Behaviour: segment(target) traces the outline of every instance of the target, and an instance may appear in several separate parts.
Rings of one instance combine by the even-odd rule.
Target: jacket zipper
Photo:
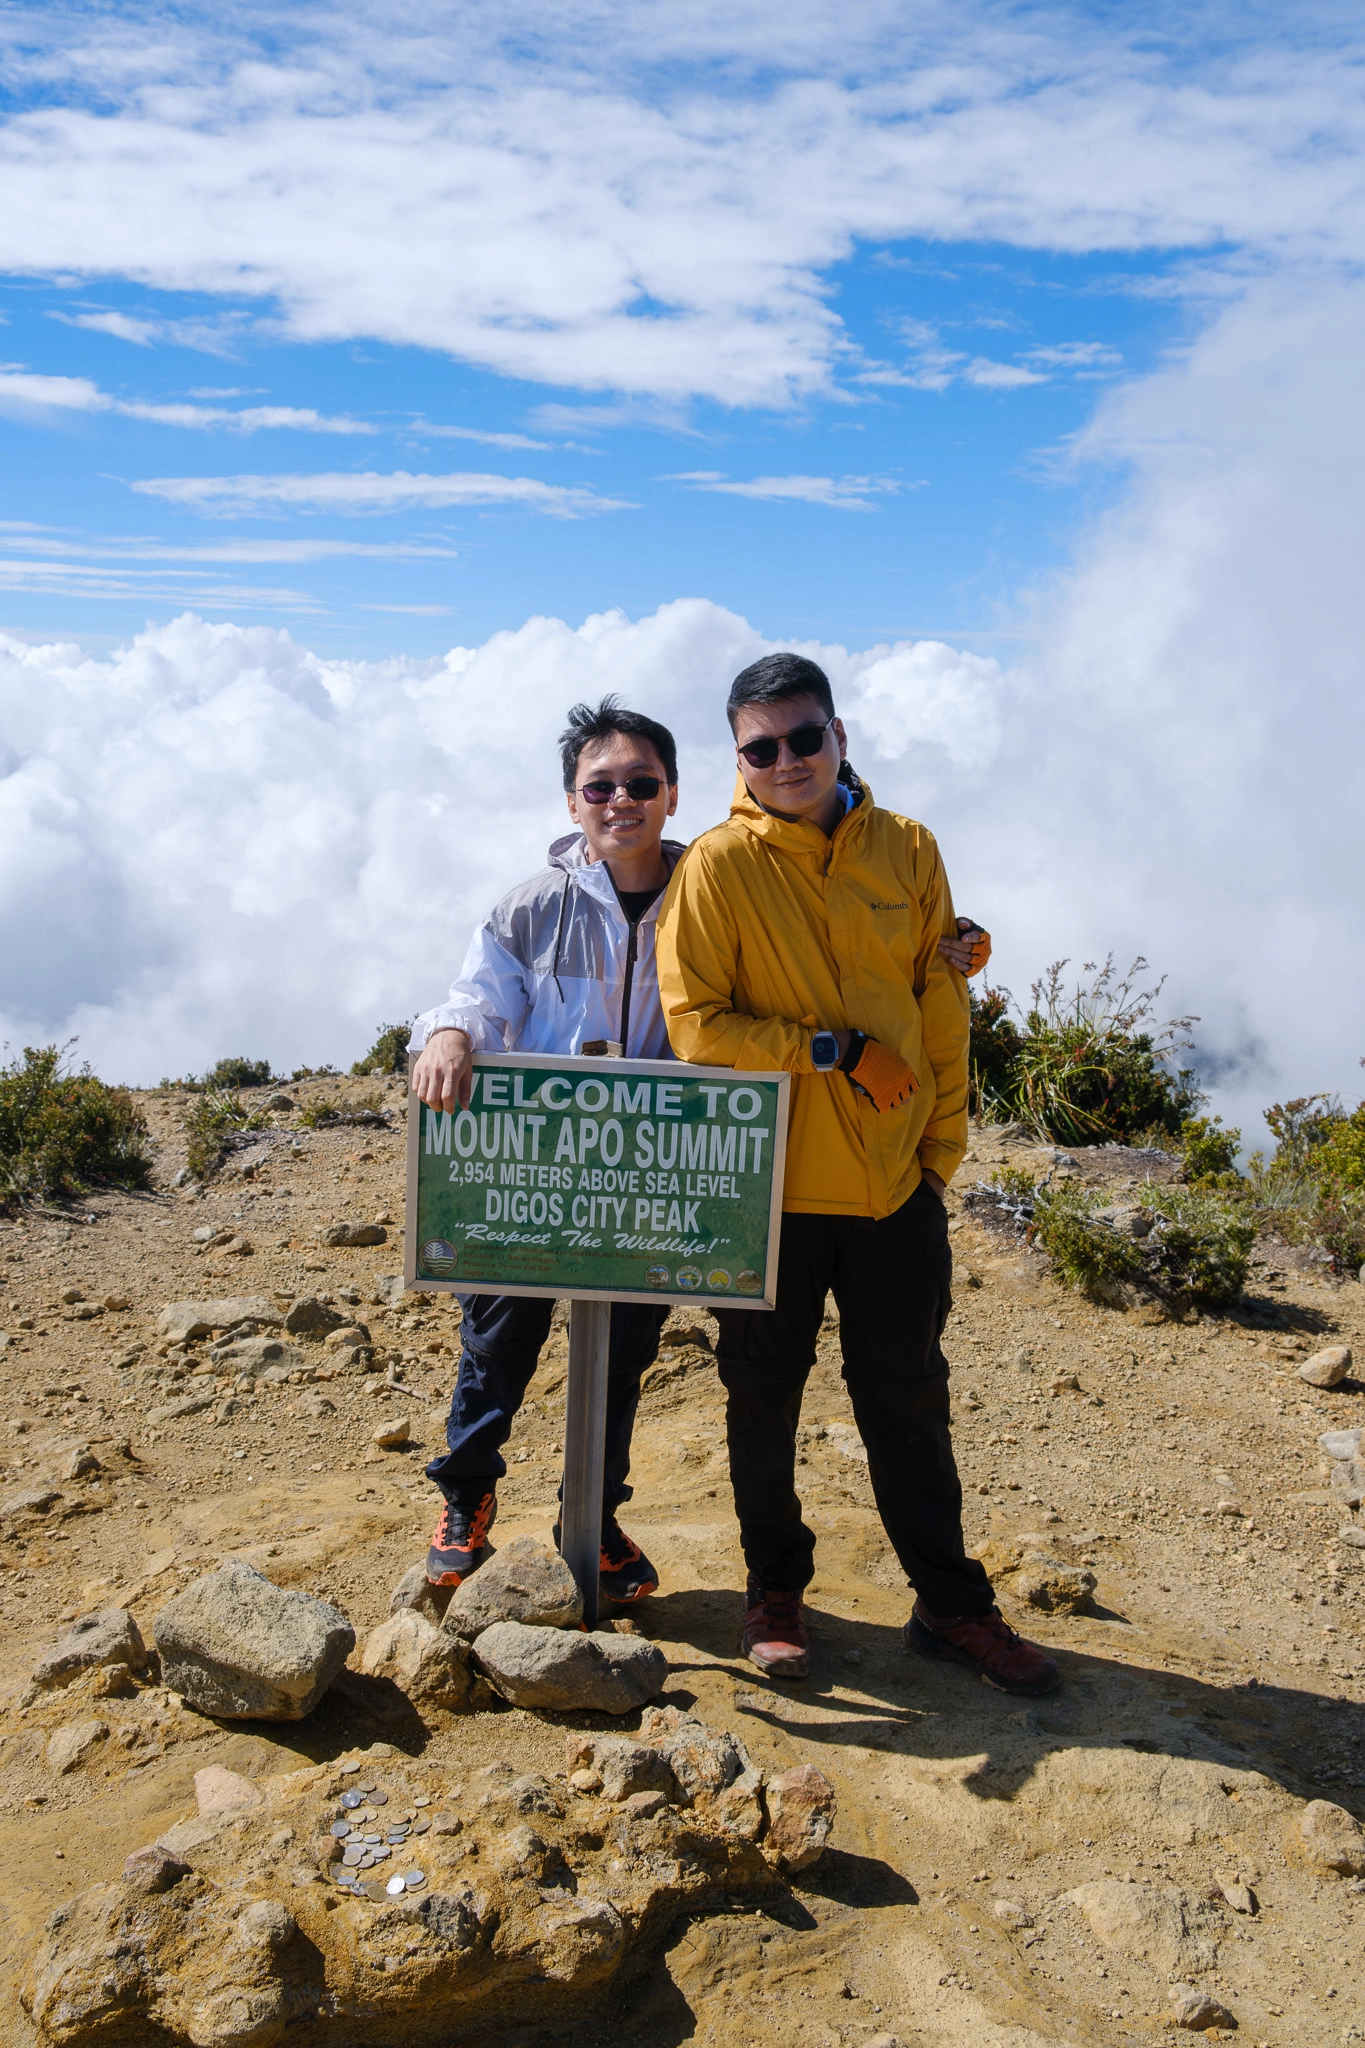
[[[628,1057],[628,1034],[633,974],[637,956],[638,922],[630,922],[625,968],[620,1023],[620,1041],[623,1057]]]

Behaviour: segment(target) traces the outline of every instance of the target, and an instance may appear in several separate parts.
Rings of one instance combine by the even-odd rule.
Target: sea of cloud
[[[1365,1042],[1365,966],[1358,943],[1365,715],[1359,492],[1365,429],[1353,396],[1365,330],[1365,285],[1307,277],[1266,281],[1224,311],[1185,356],[1105,401],[1074,459],[1125,464],[1128,482],[1085,538],[1071,572],[1034,599],[1035,648],[1018,668],[928,640],[860,651],[795,642],[828,668],[851,735],[851,754],[881,800],[927,820],[941,838],[957,898],[996,933],[996,975],[1021,996],[1050,960],[1145,956],[1169,976],[1170,1009],[1200,1012],[1200,1056],[1220,1107],[1251,1128],[1266,1102],[1323,1087],[1358,1095]],[[439,660],[360,664],[321,659],[284,631],[179,618],[98,659],[70,646],[0,645],[0,1033],[12,1044],[74,1036],[102,1072],[147,1082],[236,1051],[291,1064],[350,1063],[382,1024],[435,1001],[490,902],[541,861],[564,816],[554,743],[568,704],[612,690],[670,723],[680,740],[684,837],[724,815],[734,774],[721,707],[730,676],[775,642],[705,598],[681,598],[645,618],[536,619]]]

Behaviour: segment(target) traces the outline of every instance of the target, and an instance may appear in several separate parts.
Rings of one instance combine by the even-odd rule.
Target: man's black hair
[[[622,708],[614,694],[608,694],[594,707],[580,702],[569,710],[566,727],[560,739],[565,792],[575,789],[579,759],[584,748],[620,735],[647,741],[658,755],[668,786],[676,785],[678,778],[676,743],[672,734],[664,725],[645,715]]]
[[[778,652],[763,657],[742,671],[732,682],[727,703],[727,715],[733,733],[738,710],[746,705],[775,703],[804,696],[814,698],[829,719],[836,714],[830,683],[823,670],[811,660],[790,652]]]

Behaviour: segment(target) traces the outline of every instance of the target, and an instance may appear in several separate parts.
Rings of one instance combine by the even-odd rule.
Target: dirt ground
[[[497,2036],[542,2048],[561,2041],[652,2048],[693,2041],[782,2048],[967,2043],[1013,2048],[1150,2040],[1167,2030],[1176,1984],[1195,1984],[1235,2017],[1238,2039],[1286,2048],[1365,2040],[1364,1883],[1312,1867],[1298,1839],[1303,1801],[1321,1797],[1365,1815],[1365,1551],[1337,1540],[1349,1515],[1329,1498],[1319,1433],[1365,1422],[1362,1380],[1320,1391],[1296,1377],[1295,1363],[1323,1343],[1365,1344],[1365,1292],[1266,1253],[1235,1316],[1184,1323],[1088,1304],[1056,1287],[1038,1258],[955,1218],[956,1305],[947,1335],[969,1542],[1002,1562],[1034,1549],[1095,1572],[1090,1613],[1043,1613],[1000,1591],[1008,1616],[1058,1655],[1066,1684],[1049,1700],[1020,1703],[903,1650],[909,1593],[883,1539],[843,1384],[832,1304],[806,1401],[799,1482],[818,1545],[809,1680],[771,1684],[737,1655],[742,1570],[726,1475],[722,1403],[700,1312],[676,1311],[639,1412],[633,1500],[621,1518],[661,1569],[662,1589],[636,1616],[673,1663],[667,1698],[737,1732],[765,1767],[815,1762],[839,1792],[834,1844],[780,1911],[722,1910],[676,1923],[650,1968],[587,2018]],[[149,1637],[167,1596],[229,1554],[337,1603],[361,1634],[385,1616],[394,1582],[424,1551],[436,1504],[421,1467],[441,1437],[460,1342],[454,1306],[413,1296],[381,1306],[376,1283],[402,1268],[403,1089],[380,1084],[392,1127],[305,1130],[287,1113],[202,1190],[170,1187],[184,1156],[177,1096],[143,1097],[159,1148],[157,1193],[100,1195],[72,1213],[0,1218],[0,1411],[8,1469],[0,1504],[0,2000],[23,2040],[14,1989],[45,1915],[193,1808],[193,1772],[212,1761],[260,1778],[361,1742],[389,1741],[460,1769],[504,1756],[524,1770],[562,1762],[562,1731],[508,1709],[424,1729],[390,1721],[345,1677],[306,1723],[273,1727],[202,1720],[154,1685],[122,1700],[58,1694],[20,1705],[29,1671],[67,1617],[127,1604]],[[212,1383],[207,1340],[169,1358],[155,1321],[166,1302],[244,1295],[329,1297],[370,1328],[379,1369],[370,1380],[309,1345],[315,1380],[238,1394]],[[509,1447],[496,1537],[550,1528],[558,1479],[567,1345],[557,1324]],[[82,1764],[56,1775],[45,1758],[52,1730],[95,1713],[109,1730]],[[322,1249],[322,1226],[385,1218],[390,1241],[365,1249]],[[1040,1155],[980,1129],[958,1191],[996,1162]],[[375,1084],[314,1081],[291,1091],[299,1102],[374,1099]],[[154,1425],[149,1409],[203,1388],[218,1404]],[[375,1424],[402,1414],[412,1426],[402,1450],[374,1448]],[[231,1227],[250,1250],[203,1250],[193,1231]],[[66,1477],[81,1446],[99,1469]],[[1256,1910],[1233,1910],[1239,1880]]]

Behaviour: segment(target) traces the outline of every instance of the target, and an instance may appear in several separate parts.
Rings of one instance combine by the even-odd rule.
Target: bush
[[[1156,1219],[1148,1235],[1136,1238],[1114,1227],[1099,1213],[1108,1205],[1105,1194],[1064,1181],[1055,1187],[1041,1185],[1034,1196],[1032,1234],[1043,1245],[1060,1280],[1097,1299],[1115,1300],[1126,1289],[1138,1285],[1180,1304],[1214,1308],[1226,1306],[1241,1294],[1256,1226],[1243,1210],[1212,1193],[1185,1187],[1147,1183],[1134,1192],[1131,1206],[1143,1208]]]
[[[1242,1186],[1242,1177],[1236,1165],[1242,1134],[1240,1129],[1223,1127],[1221,1117],[1188,1117],[1180,1131],[1180,1145],[1187,1177],[1192,1185],[1203,1188],[1232,1190]]]
[[[380,1026],[374,1043],[363,1059],[354,1063],[350,1070],[352,1077],[374,1074],[407,1074],[407,1047],[412,1028],[410,1022]]]
[[[339,1069],[331,1065],[325,1065],[318,1068],[303,1066],[294,1069],[290,1076],[291,1083],[316,1078],[340,1078]]]
[[[203,1078],[206,1089],[221,1091],[268,1085],[273,1078],[269,1060],[254,1061],[240,1056],[219,1059]]]
[[[262,1128],[267,1120],[261,1112],[250,1112],[236,1095],[218,1091],[206,1091],[181,1120],[187,1136],[187,1168],[196,1179],[206,1178],[220,1164],[228,1149],[226,1141],[235,1131]]]
[[[139,1188],[149,1184],[152,1162],[148,1126],[128,1091],[98,1081],[87,1064],[76,1071],[63,1070],[63,1049],[25,1047],[22,1059],[0,1068],[0,1199],[34,1199],[72,1193],[100,1182]]]
[[[1066,960],[1056,962],[1032,989],[1032,1007],[1017,1025],[1008,1014],[1012,998],[1004,990],[989,990],[972,1004],[971,1083],[975,1112],[992,1120],[1017,1119],[1053,1143],[1076,1145],[1141,1140],[1166,1142],[1178,1136],[1204,1099],[1189,1068],[1172,1068],[1176,1054],[1190,1045],[1188,1016],[1157,1025],[1154,1013],[1163,982],[1142,990],[1137,984],[1147,965],[1140,957],[1120,979],[1109,956],[1103,966],[1086,962],[1082,972],[1091,978],[1067,994],[1062,986]]]
[[[1325,1189],[1330,1188],[1338,1194],[1365,1191],[1365,1102],[1349,1115],[1338,1114],[1327,1121],[1327,1127],[1316,1141],[1310,1154],[1310,1166]]]

